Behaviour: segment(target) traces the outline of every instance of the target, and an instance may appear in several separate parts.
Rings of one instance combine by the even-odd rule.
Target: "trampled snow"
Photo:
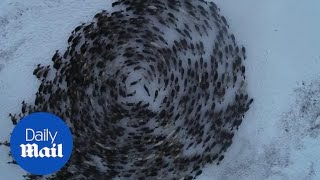
[[[215,0],[230,24],[230,31],[235,34],[238,41],[246,46],[247,52],[247,58],[246,62],[249,93],[255,100],[233,140],[234,141],[220,165],[213,165],[207,166],[202,175],[197,178],[203,180],[253,180],[257,179],[280,180],[320,179],[320,143],[319,139],[320,125],[320,80],[320,45],[320,33],[319,13],[320,1],[316,0],[303,1],[293,0],[274,0],[264,1],[244,0],[240,1],[224,0]],[[66,49],[66,41],[73,29],[81,23],[90,21],[97,12],[110,7],[110,1],[88,0],[30,0],[26,1],[10,0],[1,0],[0,5],[0,141],[8,140],[13,127],[7,114],[19,111],[21,100],[32,101],[40,82],[31,74],[38,63],[51,64],[51,58],[57,49]],[[5,179],[21,179],[24,172],[20,167],[9,164],[8,148],[0,146],[0,176]]]

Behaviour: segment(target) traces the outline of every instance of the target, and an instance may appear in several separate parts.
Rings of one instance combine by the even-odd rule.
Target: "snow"
[[[303,1],[293,0],[274,0],[264,1],[244,0],[240,1],[228,0],[214,0],[221,9],[238,41],[246,46],[247,54],[246,66],[249,92],[255,99],[240,128],[235,136],[234,141],[220,165],[208,165],[201,176],[196,179],[207,180],[253,180],[257,179],[270,180],[312,180],[320,179],[320,146],[319,136],[320,128],[320,83],[319,79],[320,71],[320,23],[318,22],[320,1],[314,0]],[[110,2],[95,0],[30,0],[26,1],[10,0],[1,0],[0,5],[0,141],[8,140],[13,127],[8,117],[8,113],[19,111],[21,100],[33,101],[39,82],[31,73],[37,64],[51,64],[51,58],[56,49],[66,49],[66,41],[72,30],[81,23],[90,21],[97,12],[110,7]],[[6,164],[11,159],[7,156],[9,148],[0,146],[0,173],[4,179],[21,179],[24,172],[18,166]]]
[[[227,0],[221,0],[216,2],[229,22],[231,29],[240,42],[244,43],[248,51],[248,58],[246,62],[249,94],[254,97],[255,101],[234,139],[234,142],[228,151],[223,162],[216,167],[209,166],[199,179],[223,179],[228,180],[239,179],[243,180],[250,179],[319,179],[320,165],[319,161],[320,153],[320,144],[316,137],[311,138],[307,135],[309,116],[297,118],[302,99],[294,90],[302,85],[302,81],[309,82],[320,77],[320,61],[319,44],[320,36],[316,34],[320,31],[320,25],[316,19],[320,2],[315,0],[311,1],[259,1],[245,0],[238,2]],[[284,132],[286,126],[283,124],[288,124],[289,133]],[[303,95],[309,91],[305,90]]]

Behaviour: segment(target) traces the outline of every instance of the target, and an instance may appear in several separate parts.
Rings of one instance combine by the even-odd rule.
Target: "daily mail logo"
[[[72,135],[69,128],[63,120],[56,116],[52,114],[48,113],[34,113],[24,118],[17,124],[12,133],[10,141],[11,152],[15,160],[23,169],[32,174],[39,175],[44,175],[51,174],[61,169],[67,162],[71,156],[73,144]]]
[[[48,129],[44,129],[42,133],[42,131],[36,131],[30,128],[27,128],[25,132],[26,138],[26,142],[30,142],[34,141],[39,142],[45,141],[47,142],[51,142],[52,146],[50,147],[44,147],[40,149],[39,148],[38,144],[34,143],[30,144],[30,143],[26,144],[22,144],[20,145],[21,149],[21,156],[25,158],[28,157],[33,158],[31,157],[39,158],[37,157],[43,158],[47,157],[48,158],[52,157],[54,158],[58,157],[62,158],[63,156],[63,144],[58,144],[54,143],[56,138],[58,134],[58,130],[54,133],[53,133]]]

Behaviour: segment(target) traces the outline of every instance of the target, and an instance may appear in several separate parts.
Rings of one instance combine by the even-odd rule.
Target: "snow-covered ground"
[[[249,92],[255,99],[254,104],[248,113],[223,162],[218,167],[208,167],[200,179],[204,180],[209,177],[218,180],[254,180],[258,179],[279,180],[320,180],[320,141],[318,135],[320,131],[320,82],[313,82],[312,87],[306,86],[320,77],[320,23],[317,19],[320,15],[319,11],[320,1],[316,0],[303,1],[295,0],[272,0],[266,1],[244,0],[240,1],[228,0],[216,0],[217,3],[228,20],[232,31],[236,36],[248,49],[248,58],[246,62]],[[305,112],[301,110],[304,105],[306,107]]]
[[[254,180],[258,179],[267,180],[316,180],[320,178],[320,43],[319,0],[300,1],[296,0],[270,0],[266,1],[246,0],[237,1],[233,0],[214,0],[220,7],[224,16],[228,19],[231,30],[239,41],[246,46],[248,57],[246,61],[249,93],[254,97],[255,101],[234,139],[234,143],[228,150],[225,158],[219,166],[209,165],[198,179],[205,180]],[[16,0],[0,0],[0,141],[7,140],[13,127],[8,118],[8,113],[19,111],[21,100],[32,101],[40,81],[31,74],[37,63],[50,64],[52,56],[56,49],[65,49],[69,33],[80,23],[90,21],[97,12],[110,7],[110,1],[94,0],[30,0],[26,1]],[[23,170],[16,166],[6,164],[10,160],[7,147],[0,147],[0,177],[4,179],[22,179]]]

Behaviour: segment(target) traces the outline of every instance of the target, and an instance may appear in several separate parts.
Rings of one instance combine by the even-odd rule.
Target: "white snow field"
[[[230,25],[230,31],[235,34],[238,41],[246,46],[247,52],[247,58],[246,62],[249,93],[255,100],[235,136],[234,141],[220,165],[208,165],[197,179],[203,180],[320,180],[320,42],[320,10],[320,0],[301,1],[297,0],[271,0],[267,1],[245,0],[238,1],[232,0],[214,0],[220,8]],[[81,23],[90,21],[97,12],[103,9],[110,8],[111,1],[93,0],[0,0],[0,141],[8,140],[13,127],[7,115],[11,112],[16,112],[20,110],[22,99],[31,102],[40,82],[31,74],[38,63],[51,64],[51,58],[57,49],[66,49],[66,41],[73,29]],[[25,172],[19,166],[7,164],[10,160],[7,147],[0,146],[0,179],[20,180]]]

